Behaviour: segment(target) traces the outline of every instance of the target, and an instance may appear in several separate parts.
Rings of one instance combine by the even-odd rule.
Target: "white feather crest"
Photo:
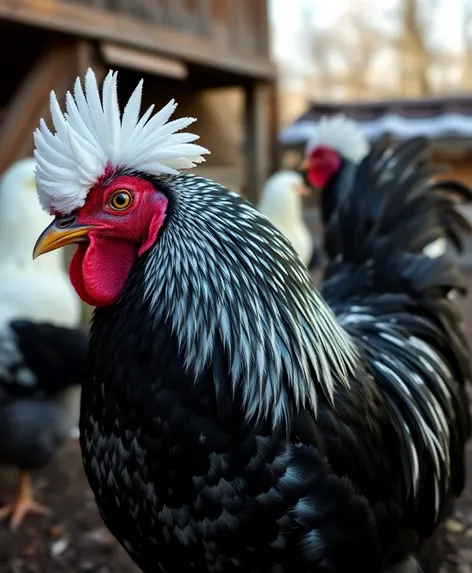
[[[308,141],[306,147],[306,155],[319,146],[329,147],[354,163],[359,163],[368,152],[370,147],[368,140],[355,122],[342,114],[338,114],[331,116],[325,116],[321,117],[311,137]]]
[[[51,92],[50,102],[51,112],[55,133],[51,132],[42,118],[34,134],[35,146],[37,194],[44,210],[67,214],[83,205],[90,190],[109,166],[138,170],[154,175],[166,174],[177,175],[179,169],[188,169],[204,161],[203,154],[210,153],[206,148],[190,143],[199,138],[195,134],[179,132],[195,121],[194,117],[168,121],[177,105],[173,100],[152,116],[153,105],[140,118],[143,79],[139,83],[126,104],[122,116],[119,109],[117,93],[117,72],[110,71],[104,81],[101,95],[93,69],[89,69],[85,76],[85,93],[80,78],[76,79],[73,96],[69,91],[66,96],[65,113],[60,109],[55,92]]]

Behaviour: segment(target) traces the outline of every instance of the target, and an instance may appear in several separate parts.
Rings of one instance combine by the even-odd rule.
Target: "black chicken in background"
[[[47,509],[34,502],[30,472],[41,468],[52,460],[59,446],[63,444],[78,423],[80,395],[80,385],[84,378],[88,334],[76,328],[81,316],[80,302],[68,280],[62,253],[52,253],[41,260],[33,261],[31,255],[37,233],[52,218],[42,211],[36,196],[34,175],[35,161],[29,157],[14,164],[4,173],[0,182],[0,464],[15,467],[20,471],[17,493],[13,501],[0,509],[0,518],[11,516],[11,527],[16,528],[27,513],[46,513]]]
[[[342,199],[344,193],[349,191],[352,187],[357,169],[361,161],[367,154],[370,148],[369,142],[355,122],[343,115],[339,114],[321,118],[306,145],[305,152],[305,158],[300,167],[309,185],[321,191],[321,198],[320,205],[323,225],[326,227],[332,218],[336,208]]]
[[[104,521],[143,571],[247,573],[375,573],[388,570],[417,571],[418,555],[431,540],[464,485],[464,447],[471,431],[465,383],[470,379],[469,352],[454,297],[465,292],[458,267],[446,257],[428,258],[422,251],[431,241],[469,227],[455,211],[450,188],[434,184],[422,158],[428,145],[419,139],[388,150],[376,145],[361,162],[348,197],[340,205],[337,226],[330,236],[332,259],[321,294],[313,287],[309,274],[287,239],[241,197],[206,179],[177,173],[200,162],[206,150],[191,144],[197,136],[175,133],[190,124],[189,118],[167,122],[175,107],[172,102],[152,117],[152,108],[140,120],[141,83],[120,115],[115,72],[106,77],[101,95],[92,71],[87,72],[84,92],[78,79],[65,116],[52,94],[54,134],[42,123],[36,134],[37,188],[42,205],[58,214],[36,243],[35,256],[70,243],[80,242],[69,273],[80,296],[98,306],[91,329],[88,376],[82,393],[81,442],[85,470]],[[454,192],[471,202],[472,192],[457,183]],[[438,212],[448,211],[448,229],[438,224]]]
[[[352,187],[359,165],[370,149],[370,143],[358,125],[352,120],[341,114],[321,118],[306,146],[305,158],[301,165],[300,169],[309,185],[318,189],[321,194],[320,208],[323,225],[325,231],[332,225],[337,225],[336,211],[338,206]],[[440,257],[446,250],[446,238],[441,236],[435,241],[425,246],[425,255],[432,257]],[[390,176],[395,177],[397,172],[394,162],[388,162],[385,168],[392,170]],[[387,144],[387,138],[380,145]]]
[[[11,527],[16,528],[27,513],[48,514],[49,510],[34,501],[30,472],[40,469],[52,461],[59,447],[63,445],[77,422],[80,385],[84,381],[87,346],[87,334],[81,331],[27,320],[12,321],[0,332],[0,464],[18,467],[20,472],[17,495],[12,502],[0,509],[0,519],[11,514]]]

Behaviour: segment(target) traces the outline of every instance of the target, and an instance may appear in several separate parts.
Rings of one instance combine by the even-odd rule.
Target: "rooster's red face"
[[[328,147],[319,146],[310,152],[303,164],[302,170],[306,171],[306,175],[308,182],[312,187],[324,188],[332,176],[338,171],[341,166],[341,159],[338,153]]]
[[[77,242],[78,247],[70,266],[71,281],[82,300],[94,306],[106,306],[118,301],[135,261],[155,243],[166,217],[168,197],[163,177],[179,176],[181,169],[190,169],[203,161],[208,150],[194,143],[198,135],[182,131],[193,122],[193,117],[169,120],[177,105],[173,99],[155,114],[153,105],[141,115],[142,81],[137,85],[124,107],[118,104],[117,72],[110,70],[100,90],[93,70],[86,72],[84,86],[78,77],[72,93],[67,92],[64,112],[60,106],[55,93],[51,92],[50,104],[53,132],[43,119],[34,134],[36,167],[35,171],[36,189],[41,207],[57,217],[38,239],[32,257]]]
[[[115,303],[118,299],[134,262],[154,244],[165,218],[168,200],[166,196],[155,188],[153,184],[141,178],[127,175],[119,175],[96,185],[89,193],[85,204],[69,216],[58,216],[39,238],[35,248],[34,257],[71,243],[78,243],[78,248],[72,259],[69,271],[71,282],[81,298],[91,306],[105,306]]]

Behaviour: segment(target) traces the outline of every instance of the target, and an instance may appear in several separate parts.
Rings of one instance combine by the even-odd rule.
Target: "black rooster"
[[[341,114],[322,117],[318,123],[306,145],[305,158],[301,165],[300,169],[309,185],[319,190],[321,194],[320,202],[322,221],[325,228],[333,218],[337,205],[342,201],[343,195],[351,189],[357,168],[370,149],[370,143],[354,121]]]
[[[78,80],[64,117],[53,95],[54,135],[44,125],[36,132],[37,188],[42,204],[56,212],[56,219],[39,238],[34,255],[80,241],[71,268],[71,280],[84,300],[96,302],[89,349],[89,375],[82,392],[81,441],[85,470],[106,524],[145,573],[223,572],[372,573],[418,561],[414,557],[438,527],[464,485],[464,445],[471,429],[465,385],[470,375],[468,349],[453,296],[464,291],[457,267],[445,257],[430,259],[421,252],[426,244],[446,232],[436,223],[438,210],[448,210],[451,226],[466,225],[455,212],[449,189],[433,185],[421,158],[426,146],[423,141],[408,142],[394,150],[374,148],[360,165],[351,194],[339,211],[339,229],[330,239],[335,253],[321,297],[289,242],[261,214],[239,196],[204,178],[177,174],[175,169],[193,166],[204,150],[190,143],[195,136],[175,134],[191,120],[166,123],[174,107],[172,103],[150,119],[150,111],[139,121],[140,85],[119,117],[115,73],[106,76],[102,99],[92,72],[87,73],[85,95]],[[385,163],[394,159],[398,168],[395,179],[384,177]],[[455,190],[471,201],[472,194],[458,184]]]
[[[319,189],[321,196],[320,204],[322,221],[325,231],[329,232],[330,227],[338,225],[337,209],[351,189],[360,163],[370,149],[370,143],[356,123],[343,115],[335,115],[328,117],[322,117],[319,122],[306,146],[305,159],[302,163],[300,169],[309,184]],[[426,255],[434,258],[442,255],[446,250],[446,238],[441,235],[438,239],[426,245],[424,251]],[[390,170],[390,175],[385,171],[384,176],[396,177],[397,169],[394,161],[384,161],[384,170]],[[439,217],[447,216],[447,213],[438,212]],[[442,224],[449,228],[446,220]],[[385,145],[386,139],[379,146]],[[327,253],[329,259],[331,254]]]

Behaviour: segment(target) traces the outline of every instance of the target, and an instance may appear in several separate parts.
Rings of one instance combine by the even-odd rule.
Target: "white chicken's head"
[[[52,217],[43,211],[36,195],[35,172],[36,161],[32,158],[25,158],[14,163],[3,173],[0,182],[0,240],[2,244],[1,255],[2,264],[13,263],[22,267],[39,268],[37,263],[31,261],[30,254],[38,235],[51,221]],[[63,258],[59,253],[47,257],[48,263]],[[45,269],[46,262],[40,267]]]
[[[172,101],[153,116],[153,105],[140,117],[142,81],[137,86],[121,114],[118,103],[116,72],[109,72],[100,91],[93,71],[89,70],[85,77],[85,93],[78,77],[73,94],[67,93],[65,114],[61,109],[53,91],[51,95],[51,110],[55,133],[50,132],[43,119],[35,134],[37,169],[36,174],[37,192],[43,208],[55,216],[53,223],[42,234],[35,247],[34,257],[74,242],[79,245],[70,265],[70,278],[80,297],[92,306],[104,306],[117,302],[135,260],[146,252],[156,241],[168,215],[168,196],[166,192],[166,177],[178,175],[179,170],[193,167],[204,160],[202,156],[207,150],[193,143],[199,136],[188,133],[177,133],[195,121],[192,117],[168,121],[177,104]]]
[[[344,160],[357,164],[369,152],[369,145],[368,141],[356,123],[343,115],[339,114],[328,117],[322,117],[307,144],[305,152],[305,158],[300,169],[305,172],[308,183],[313,187],[324,188],[330,180],[340,169]]]
[[[302,209],[302,196],[307,195],[308,191],[303,179],[302,175],[294,171],[285,170],[274,173],[266,182],[261,192],[261,199],[259,205],[259,210],[270,219],[274,217],[289,222],[293,222],[297,223],[303,216]]]
[[[7,169],[3,174],[0,180],[0,227],[18,227],[22,229],[26,227],[34,234],[39,233],[47,224],[51,222],[51,216],[43,211],[36,195],[35,169],[36,165],[36,161],[32,158],[25,158],[16,162]]]

